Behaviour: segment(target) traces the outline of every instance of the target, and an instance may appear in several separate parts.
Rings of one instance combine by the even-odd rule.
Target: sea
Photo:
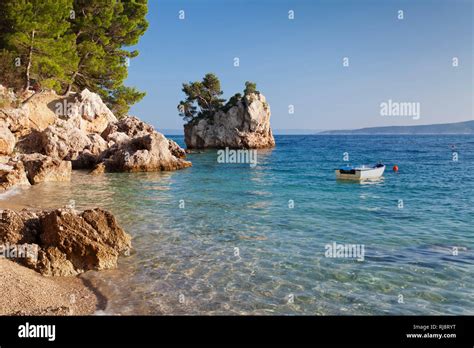
[[[84,171],[74,171],[71,182],[39,184],[1,197],[7,204],[29,208],[56,208],[73,203],[79,209],[101,207],[110,210],[133,239],[133,250],[130,256],[120,258],[118,270],[86,272],[81,278],[95,290],[101,300],[96,314],[195,315],[474,315],[474,135],[282,135],[276,137],[276,148],[257,151],[257,163],[222,163],[215,149],[188,154],[193,167],[173,172],[147,173],[115,173],[93,176]],[[334,170],[343,165],[374,164],[385,163],[387,167],[382,179],[366,182],[337,181]],[[184,146],[183,136],[170,137]]]

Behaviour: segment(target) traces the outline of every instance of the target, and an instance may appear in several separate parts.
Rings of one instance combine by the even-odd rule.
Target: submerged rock
[[[193,120],[184,126],[185,138],[186,146],[191,149],[216,148],[267,148],[274,147],[275,143],[270,124],[270,108],[264,96],[259,93],[252,93],[245,96],[226,112],[220,111],[214,114],[212,118],[204,118]]]

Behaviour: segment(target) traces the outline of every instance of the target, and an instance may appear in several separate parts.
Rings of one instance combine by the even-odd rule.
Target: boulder
[[[64,160],[72,161],[77,159],[80,153],[86,148],[93,145],[86,132],[76,127],[72,123],[59,119],[53,125],[49,126],[41,133],[40,140],[41,148],[39,152],[52,157]]]
[[[43,153],[43,138],[42,133],[36,130],[31,130],[25,135],[20,137],[17,143],[15,148],[18,152],[26,154],[33,153]]]
[[[35,270],[45,276],[57,276],[61,277],[74,276],[80,273],[80,271],[76,270],[72,262],[68,260],[67,255],[62,252],[56,247],[48,247],[44,249],[39,249],[38,253],[36,258],[30,258],[23,260],[23,264]]]
[[[121,145],[126,143],[130,141],[132,139],[125,133],[116,131],[108,135],[107,136],[108,144],[109,146],[113,146],[115,144]]]
[[[85,211],[81,213],[71,209],[59,209],[51,211],[30,212],[26,211],[17,212],[5,209],[0,217],[0,243],[14,245],[30,246],[36,251],[35,255],[16,259],[16,261],[36,270],[43,275],[54,276],[71,276],[90,270],[99,270],[116,268],[119,255],[128,255],[131,247],[131,237],[122,230],[111,213],[101,209],[97,208]]]
[[[106,129],[102,133],[102,137],[107,140],[109,140],[109,135],[118,132],[124,133],[131,138],[148,134],[152,133],[154,130],[153,126],[146,123],[133,116],[129,116],[124,118],[117,122],[109,124]]]
[[[85,147],[84,150],[79,153],[76,159],[72,161],[73,169],[89,169],[94,167],[98,163],[99,157],[109,146],[107,142],[99,135],[94,133],[92,133],[87,135],[91,143]]]
[[[1,85],[0,86],[0,123],[5,124],[9,129],[17,138],[28,133],[30,129],[30,124],[27,112],[25,108],[21,106],[21,102],[13,91],[13,89],[9,89]]]
[[[160,133],[153,131],[152,133],[130,139],[129,141],[115,144],[103,153],[101,160],[104,164],[107,171],[112,172],[116,171],[123,172],[137,172],[160,171],[170,171],[185,168],[191,166],[191,162],[176,157],[171,153],[168,140]]]
[[[59,181],[70,180],[70,168],[77,169],[95,169],[93,173],[100,173],[104,171],[147,171],[174,170],[187,167],[192,164],[184,160],[186,152],[174,142],[167,140],[162,134],[155,131],[153,127],[135,117],[127,117],[118,121],[98,95],[86,90],[67,97],[61,97],[52,92],[41,92],[26,96],[21,107],[15,109],[18,115],[11,111],[10,102],[8,112],[4,108],[0,108],[0,155],[11,155],[14,148],[22,154],[30,182],[34,184],[45,181]],[[25,183],[26,175],[19,164],[1,173],[0,188],[5,189],[19,183]],[[11,131],[15,116],[27,114],[25,126],[30,123],[30,128],[27,132],[19,131],[13,135]],[[16,126],[15,130],[22,129]],[[17,143],[15,136],[19,137]]]
[[[1,123],[0,126],[0,154],[5,155],[10,155],[13,151],[15,147],[16,142],[16,138],[5,123]]]
[[[245,96],[226,112],[222,110],[217,112],[210,118],[202,118],[191,121],[184,126],[185,138],[186,146],[191,149],[216,148],[267,148],[274,147],[275,143],[270,124],[270,108],[264,96],[259,93],[252,93]]]
[[[56,158],[52,158],[41,154],[36,153],[32,154],[21,155],[20,158],[24,165],[29,182],[33,185],[43,182],[60,181],[70,181],[71,178],[72,166],[70,161],[63,161]]]
[[[40,272],[50,275],[55,275],[67,273],[81,273],[88,270],[99,270],[116,268],[119,255],[128,254],[131,247],[131,237],[119,227],[113,215],[103,209],[98,208],[78,213],[74,210],[60,209],[43,214],[40,218],[41,227],[40,240],[40,245],[47,255],[49,260],[43,262],[48,267],[37,265]],[[70,272],[72,267],[75,272]]]
[[[8,126],[9,130],[14,134],[15,138],[19,139],[19,138],[28,134],[31,132],[31,126],[29,118],[27,113],[24,107],[15,108],[10,107],[6,108],[0,108],[0,121]]]
[[[190,162],[184,160],[185,156],[185,152],[174,142],[171,143],[163,134],[155,131],[153,127],[135,117],[130,116],[110,125],[102,132],[102,137],[108,142],[109,148],[102,153],[96,166],[91,173],[94,174],[99,174],[105,171],[112,172],[134,172],[157,171],[168,171],[180,169],[191,166]]]
[[[65,117],[76,127],[88,133],[100,133],[104,131],[110,123],[114,123],[118,120],[102,100],[98,94],[92,92],[85,88],[80,94],[75,95],[64,101],[61,109],[63,113],[62,117]]]
[[[179,146],[176,142],[170,139],[168,139],[169,145],[169,149],[172,155],[178,158],[182,159],[186,158],[186,151]]]
[[[23,211],[19,212],[7,209],[1,212],[0,219],[0,244],[14,244],[35,243],[37,238],[37,233],[39,226],[37,216],[33,213]]]
[[[49,126],[55,123],[58,118],[58,115],[55,108],[56,105],[61,102],[62,98],[57,95],[54,91],[45,91],[43,92],[35,93],[25,100],[21,108],[28,118],[31,130],[42,131]]]
[[[0,190],[6,190],[15,186],[30,186],[30,183],[27,177],[25,169],[23,163],[20,161],[16,161],[12,160],[7,163],[0,166]]]

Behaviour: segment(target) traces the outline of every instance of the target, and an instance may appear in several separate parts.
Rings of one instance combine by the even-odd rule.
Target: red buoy
[[[397,165],[394,165],[393,167],[393,171],[396,172],[398,172],[399,169]]]

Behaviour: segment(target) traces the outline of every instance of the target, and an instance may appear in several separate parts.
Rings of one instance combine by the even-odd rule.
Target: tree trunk
[[[26,71],[26,81],[25,90],[28,91],[30,87],[30,71],[32,63],[33,49],[33,45],[35,34],[35,30],[33,30],[31,34],[31,41],[29,49],[28,60]]]
[[[79,74],[79,70],[81,69],[83,61],[88,58],[88,57],[90,54],[90,52],[88,52],[84,55],[86,56],[81,57],[78,64],[77,69],[73,74],[71,78],[71,82],[68,85],[67,89],[64,95],[67,96],[71,93],[73,84],[74,84],[76,77],[81,74]]]
[[[64,96],[69,96],[69,94],[70,94],[72,90],[72,86],[78,73],[78,71],[75,71],[72,76],[71,78],[71,82],[68,85],[66,92],[65,91]]]

